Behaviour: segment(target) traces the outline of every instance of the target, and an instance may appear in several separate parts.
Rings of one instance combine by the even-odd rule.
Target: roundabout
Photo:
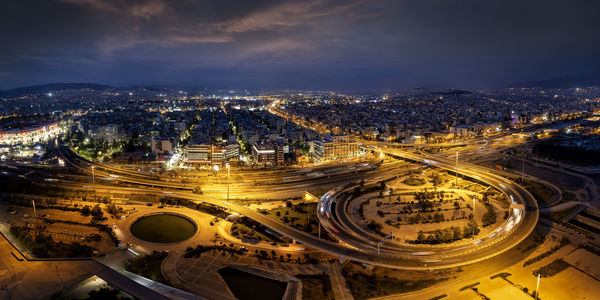
[[[391,234],[382,239],[370,230],[365,230],[350,220],[347,209],[353,193],[359,184],[349,184],[329,191],[319,201],[319,218],[322,226],[331,234],[357,252],[351,259],[360,261],[359,256],[364,253],[370,253],[365,255],[369,261],[361,261],[379,265],[407,269],[435,269],[459,266],[484,260],[504,252],[518,244],[528,236],[536,225],[539,214],[535,198],[526,190],[519,185],[505,178],[496,175],[481,167],[465,163],[458,167],[454,163],[439,157],[417,155],[401,151],[395,151],[387,154],[407,160],[430,165],[461,174],[474,180],[495,188],[507,198],[510,202],[508,214],[502,223],[497,229],[483,237],[478,237],[467,245],[444,246],[424,244],[403,244],[385,243],[393,235]],[[378,181],[366,181],[365,186],[376,183]]]
[[[182,242],[190,238],[196,233],[197,229],[196,223],[184,215],[172,213],[158,213],[143,216],[134,221],[130,228],[130,231],[133,236],[141,240],[152,243],[167,244]]]

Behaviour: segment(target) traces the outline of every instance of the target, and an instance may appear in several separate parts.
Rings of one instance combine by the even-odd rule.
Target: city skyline
[[[0,167],[0,299],[165,300],[293,300],[484,299],[545,300],[590,299],[600,294],[600,23],[600,1],[520,0],[376,0],[280,0],[0,0]]]

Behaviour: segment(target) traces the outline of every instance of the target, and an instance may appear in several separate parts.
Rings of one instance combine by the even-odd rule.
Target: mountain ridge
[[[113,88],[112,86],[105,85],[94,83],[86,82],[88,83],[65,83],[60,82],[56,83],[52,83],[20,87],[0,91],[0,96],[5,97],[12,97],[25,95],[30,94],[38,94],[49,93],[54,91],[72,89],[88,89],[99,90]]]
[[[575,88],[579,87],[600,86],[600,72],[590,72],[588,73],[579,73],[560,76],[542,80],[528,81],[517,83],[512,84],[506,87],[509,88],[515,88],[526,87],[530,88],[534,87],[543,88]]]

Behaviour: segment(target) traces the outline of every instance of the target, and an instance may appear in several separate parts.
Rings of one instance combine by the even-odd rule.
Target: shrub
[[[486,227],[495,223],[496,223],[496,215],[494,209],[492,205],[486,204],[486,209],[487,209],[486,213],[482,216],[482,223],[483,227]]]

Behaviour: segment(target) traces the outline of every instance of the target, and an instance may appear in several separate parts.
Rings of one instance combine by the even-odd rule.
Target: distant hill
[[[517,87],[529,87],[552,88],[574,88],[579,87],[600,86],[600,72],[595,72],[591,73],[587,73],[567,75],[545,80],[535,81],[531,81],[513,84],[507,87],[519,88]]]
[[[86,89],[101,90],[113,87],[104,85],[92,83],[53,83],[49,84],[22,87],[1,91],[0,92],[0,97],[16,97],[29,94],[40,94],[47,93],[55,91],[71,89]]]
[[[453,88],[450,89],[446,91],[433,92],[435,93],[433,94],[448,95],[456,95],[467,94],[471,94],[472,92],[466,90],[462,90]]]
[[[151,92],[155,93],[160,92],[172,92],[175,90],[169,88],[158,86],[145,86],[131,85],[133,86],[119,87],[118,86],[117,90],[122,91],[130,91],[147,92]]]

